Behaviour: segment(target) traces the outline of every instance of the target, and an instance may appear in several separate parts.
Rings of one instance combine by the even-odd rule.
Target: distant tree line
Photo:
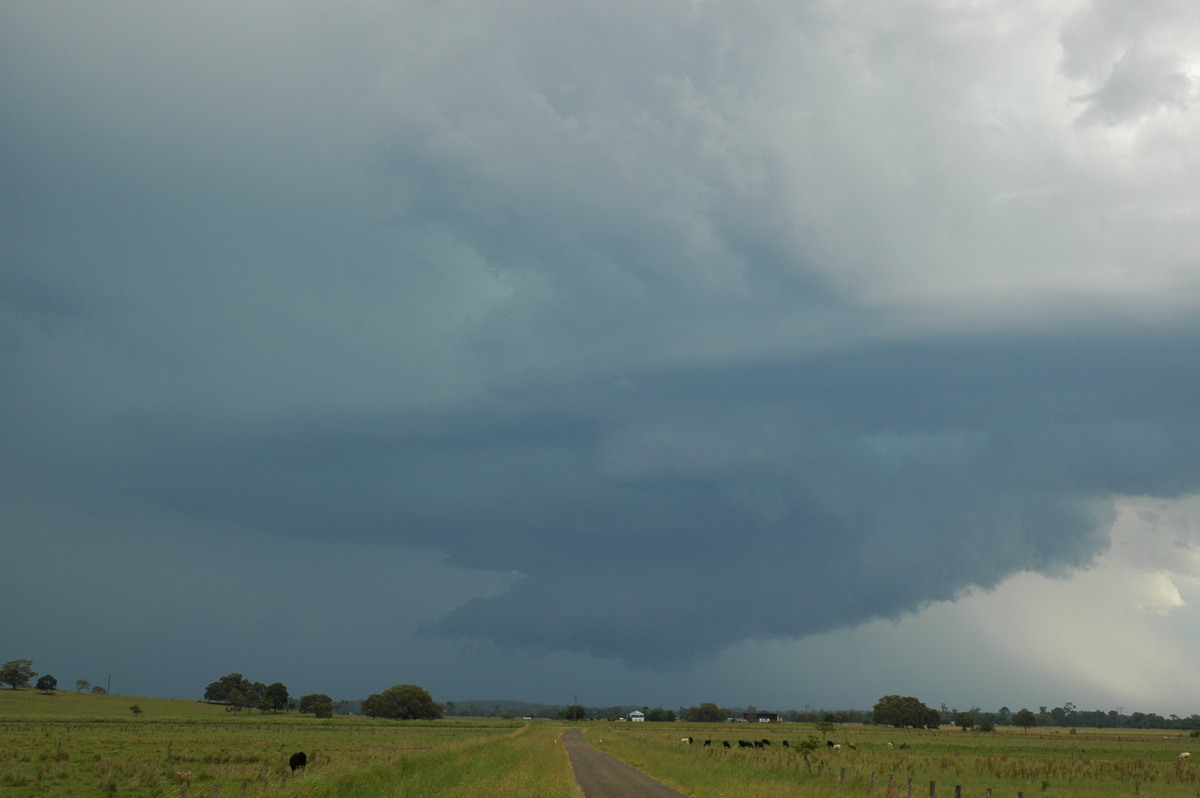
[[[223,704],[231,711],[240,711],[244,709],[259,709],[262,713],[295,710],[322,718],[333,717],[333,702],[329,696],[322,694],[309,694],[297,700],[289,696],[288,688],[280,682],[265,684],[248,680],[239,673],[234,672],[226,675],[208,685],[204,693],[204,700],[214,703]]]
[[[14,690],[25,687],[29,687],[33,678],[39,675],[33,668],[33,660],[25,659],[17,659],[6,662],[0,666],[0,685],[7,685]],[[52,674],[42,674],[34,685],[36,689],[46,694],[52,694],[57,690],[58,680]],[[77,679],[76,683],[77,693],[91,686],[87,679]],[[107,692],[104,687],[97,686],[92,688],[92,692],[96,694],[103,694]]]

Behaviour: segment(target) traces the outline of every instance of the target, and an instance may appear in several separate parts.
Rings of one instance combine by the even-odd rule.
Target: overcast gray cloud
[[[1200,491],[1199,320],[1200,12],[1177,2],[902,3],[589,4],[274,4],[10,3],[0,12],[4,274],[1,308],[5,585],[61,617],[118,581],[110,564],[146,553],[157,568],[185,568],[177,615],[202,630],[230,612],[222,574],[232,538],[303,577],[228,586],[290,662],[324,661],[303,638],[336,639],[373,662],[344,675],[295,665],[298,680],[343,679],[346,694],[379,689],[388,655],[367,639],[376,628],[443,658],[438,677],[458,697],[528,684],[450,667],[458,645],[482,646],[517,673],[572,661],[598,683],[656,685],[660,667],[708,662],[752,641],[794,641],[898,618],[1029,571],[1065,577],[1101,557],[1128,496],[1182,501]],[[22,623],[14,657],[68,656],[49,625]],[[93,568],[36,558],[40,546],[76,551],[91,542]],[[225,659],[210,652],[181,679],[207,683]],[[190,650],[167,603],[148,629],[172,626],[173,651]],[[123,638],[122,609],[88,639]]]

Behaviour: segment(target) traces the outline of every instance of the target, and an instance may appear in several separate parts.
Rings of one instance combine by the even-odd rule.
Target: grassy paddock
[[[1181,732],[1063,729],[1023,731],[1007,728],[994,733],[963,732],[958,730],[908,731],[859,725],[839,725],[827,738],[842,745],[840,752],[829,751],[821,734],[810,724],[693,724],[619,723],[588,727],[585,739],[662,781],[696,798],[772,798],[786,796],[888,795],[889,777],[893,795],[906,795],[911,778],[914,796],[929,796],[930,782],[936,783],[937,796],[953,796],[958,785],[965,796],[984,796],[990,787],[994,798],[1024,796],[1098,798],[1141,795],[1167,798],[1200,797],[1199,742]],[[813,754],[808,767],[797,750],[781,746],[784,740],[794,743],[812,734],[822,741],[822,749]],[[757,749],[739,749],[737,740],[771,740],[772,745]],[[1193,762],[1180,763],[1177,755],[1192,750]],[[687,735],[696,739],[692,746],[679,743]],[[703,747],[703,740],[712,740],[712,747]],[[721,746],[728,739],[732,749]]]
[[[565,754],[555,742],[558,728],[507,721],[452,719],[434,722],[394,722],[347,716],[324,720],[295,714],[229,713],[223,707],[188,701],[122,696],[99,696],[62,692],[52,695],[0,689],[0,797],[67,796],[168,797],[294,795],[298,796],[521,795],[518,785],[536,785],[536,795],[579,796]],[[302,749],[311,761],[306,771],[294,776],[286,764],[290,754]],[[128,708],[136,703],[144,711],[136,717]],[[509,784],[507,793],[494,788],[497,783]]]

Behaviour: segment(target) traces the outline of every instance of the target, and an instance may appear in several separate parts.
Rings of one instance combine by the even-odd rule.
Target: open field
[[[295,713],[275,715],[252,712],[230,713],[220,706],[179,700],[67,693],[43,695],[34,690],[0,690],[0,798],[23,798],[35,796],[213,797],[296,796],[445,796],[541,795],[570,798],[580,796],[564,752],[553,742],[561,730],[558,726],[506,721],[452,719],[434,722],[399,722],[346,716],[322,721]],[[311,758],[307,770],[293,776],[287,765],[288,756],[301,749]],[[143,711],[136,718],[129,708],[136,703]]]
[[[0,798],[44,796],[117,796],[121,798],[254,798],[271,795],[304,798],[374,798],[398,796],[535,796],[576,798],[580,796],[562,746],[555,744],[561,724],[455,718],[436,722],[397,722],[345,716],[326,721],[295,714],[230,713],[220,706],[179,700],[64,693],[46,696],[31,690],[0,690]],[[926,798],[934,781],[938,796],[949,798],[959,785],[964,796],[983,798],[990,787],[995,798],[1146,796],[1177,798],[1200,796],[1200,741],[1184,733],[1119,730],[1003,729],[994,733],[901,730],[852,724],[837,726],[827,737],[843,747],[834,754],[812,724],[705,724],[580,723],[586,740],[695,798],[749,798],[907,795],[910,778],[915,796]],[[793,744],[813,734],[823,743],[808,762],[783,740]],[[286,758],[299,749],[312,757],[308,771],[292,776]],[[773,744],[759,749],[738,749],[737,740],[767,739]],[[1192,750],[1194,760],[1180,763],[1178,753]],[[136,718],[128,708],[135,703],[144,711]],[[694,746],[678,742],[687,735],[696,739]]]
[[[1048,729],[1024,731],[1007,727],[991,734],[956,730],[918,731],[859,725],[838,725],[827,740],[841,744],[842,750],[832,753],[813,724],[698,724],[612,723],[587,727],[584,738],[669,785],[697,798],[774,798],[778,796],[824,796],[888,795],[907,795],[910,778],[914,796],[928,796],[933,781],[938,796],[954,796],[957,785],[965,796],[986,796],[989,788],[995,798],[1024,796],[1097,798],[1140,795],[1167,798],[1200,796],[1200,741],[1182,732]],[[799,751],[781,744],[786,739],[793,745],[812,734],[821,740],[821,748],[812,755],[807,767]],[[771,739],[772,745],[758,749],[738,749],[738,740]],[[1178,753],[1192,751],[1191,762],[1179,762]],[[679,743],[687,735],[696,739],[692,746]],[[703,748],[703,740],[712,740],[713,747]],[[722,747],[723,740],[731,741],[732,749]]]

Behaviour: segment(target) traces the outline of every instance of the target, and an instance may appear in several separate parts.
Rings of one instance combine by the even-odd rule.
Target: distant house
[[[645,718],[643,713],[637,710],[633,710],[629,715],[630,722],[644,722]]]
[[[769,712],[763,712],[759,711],[752,715],[747,714],[746,719],[751,722],[770,723],[783,722],[783,717],[779,713]]]

